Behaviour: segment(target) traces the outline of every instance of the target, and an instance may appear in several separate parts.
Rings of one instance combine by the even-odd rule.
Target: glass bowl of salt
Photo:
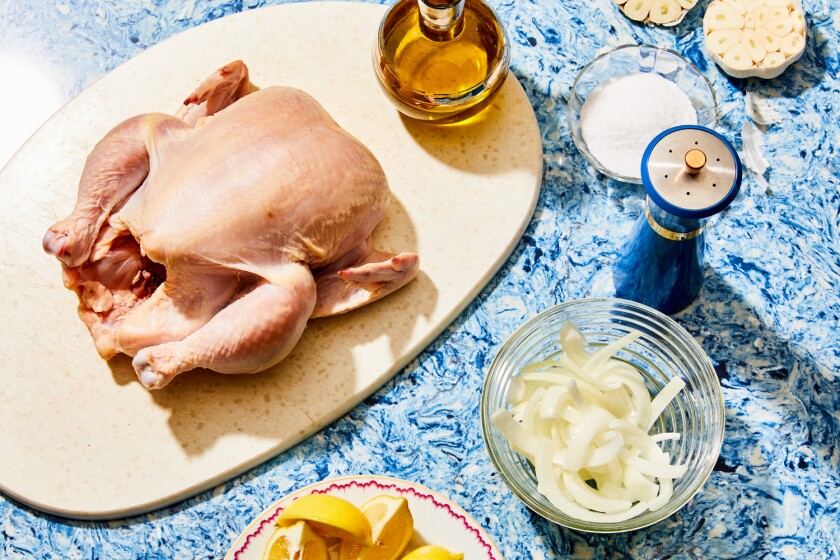
[[[716,122],[716,103],[711,84],[700,71],[678,53],[668,49],[645,45],[624,45],[606,52],[581,69],[572,87],[568,103],[567,120],[575,145],[594,168],[603,174],[620,181],[641,184],[641,163],[643,154],[650,141],[664,130],[678,125],[695,124],[713,129]]]

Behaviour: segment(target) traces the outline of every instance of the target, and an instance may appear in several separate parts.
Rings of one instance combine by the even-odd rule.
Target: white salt
[[[580,113],[582,137],[591,153],[602,166],[615,173],[628,177],[640,178],[642,156],[650,141],[666,129],[679,125],[697,124],[697,116],[689,98],[676,84],[658,74],[638,72],[610,79],[593,90],[584,103]]]

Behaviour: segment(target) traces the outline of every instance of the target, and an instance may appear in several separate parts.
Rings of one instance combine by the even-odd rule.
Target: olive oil
[[[480,0],[399,0],[387,13],[382,23],[375,53],[375,65],[380,84],[390,99],[404,114],[417,119],[440,122],[455,122],[475,114],[488,105],[499,90],[508,72],[509,50],[504,31],[492,9]]]

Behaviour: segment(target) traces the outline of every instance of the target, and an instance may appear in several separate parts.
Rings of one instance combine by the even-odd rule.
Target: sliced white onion
[[[638,370],[626,363],[617,361],[612,361],[602,366],[598,377],[601,382],[612,387],[616,387],[629,384],[639,384],[644,385],[644,379]]]
[[[616,433],[614,437],[606,444],[593,450],[585,466],[589,468],[605,465],[619,455],[619,453],[624,446],[624,442],[620,433]]]
[[[592,442],[598,434],[604,430],[608,424],[613,418],[609,412],[601,408],[592,407],[586,414],[580,424],[577,428],[569,444],[569,448],[566,452],[566,458],[565,465],[568,470],[572,471],[576,471],[582,468],[591,452]]]
[[[654,461],[629,455],[625,458],[621,452],[621,459],[627,466],[637,470],[641,473],[650,476],[658,478],[678,478],[683,475],[688,468],[684,465],[673,465],[660,461]]]
[[[571,372],[579,373],[581,371],[581,367],[573,360],[569,356],[565,354],[559,358],[559,362],[563,368]]]
[[[624,499],[629,500],[632,502],[638,499],[639,494],[628,488],[623,485],[614,484],[611,480],[607,479],[597,484],[598,491],[606,497],[614,499]],[[654,499],[656,494],[654,492]]]
[[[522,424],[524,429],[530,433],[538,435],[544,435],[539,432],[539,427],[537,423],[539,419],[539,410],[542,397],[546,391],[543,387],[538,387],[529,398],[523,411],[523,417]]]
[[[584,384],[600,389],[607,389],[612,388],[602,384],[599,381],[583,371],[569,368],[561,368],[553,367],[520,375],[521,379],[526,382],[535,382],[568,384],[572,380],[576,380]]]
[[[548,384],[561,384],[565,385],[572,380],[576,379],[575,374],[562,368],[551,368],[551,369],[527,373],[519,376],[524,383],[537,382]]]
[[[506,439],[513,450],[524,455],[532,461],[541,446],[538,438],[525,430],[520,423],[515,420],[506,410],[500,409],[495,412],[491,418],[493,424]]]
[[[541,361],[533,362],[524,366],[520,370],[520,375],[539,371],[554,368],[561,369],[565,366],[559,361],[550,359]]]
[[[582,394],[579,388],[576,380],[571,380],[567,386],[567,389],[572,401],[576,407],[580,410],[587,408],[587,403],[584,399]]]
[[[556,420],[559,416],[559,412],[565,404],[570,398],[567,390],[563,386],[555,385],[547,389],[541,400],[540,407],[540,418],[547,420]]]
[[[616,418],[624,418],[632,416],[634,412],[633,406],[627,390],[623,387],[611,390],[604,394],[608,398],[610,405],[608,409]]]
[[[526,392],[526,383],[519,377],[513,377],[510,381],[508,389],[507,400],[508,404],[515,405],[519,402],[525,400]]]
[[[524,411],[527,404],[527,400],[519,403],[512,407],[509,411],[511,415],[517,422],[522,422],[524,415]]]
[[[656,420],[679,392],[685,387],[685,383],[680,377],[673,377],[666,385],[656,396],[650,404],[650,419],[646,427],[647,431],[652,427]]]
[[[677,441],[681,438],[681,434],[674,432],[665,432],[663,433],[655,434],[650,437],[654,442],[659,443],[670,440]]]
[[[609,481],[613,484],[618,485],[622,485],[623,470],[623,466],[619,459],[616,458],[611,461],[607,463],[607,471],[609,475]]]
[[[649,509],[653,510],[664,506],[673,494],[673,480],[683,475],[687,469],[685,465],[672,465],[670,455],[661,451],[660,442],[680,439],[678,432],[649,435],[651,427],[685,384],[678,376],[674,378],[652,399],[641,373],[630,364],[614,358],[615,354],[635,341],[642,334],[634,331],[592,353],[588,352],[585,336],[572,323],[565,323],[560,329],[560,341],[563,352],[522,368],[521,373],[510,385],[508,396],[511,411],[499,410],[490,419],[514,450],[529,459],[535,466],[539,491],[560,510],[570,516],[587,521],[609,523],[627,520]]]
[[[639,471],[632,468],[625,468],[623,471],[623,487],[633,495],[643,500],[648,501],[655,499],[659,491],[658,485],[640,473]]]
[[[627,346],[640,337],[642,333],[638,331],[632,331],[619,339],[601,347],[596,353],[591,356],[586,364],[587,368],[597,368],[614,358],[615,354]]]
[[[609,428],[621,433],[627,446],[625,450],[625,454],[631,454],[636,456],[643,455],[647,457],[656,456],[662,452],[659,446],[652,440],[650,436],[639,428],[634,424],[625,420],[616,419],[609,423]]]
[[[616,523],[635,517],[648,509],[648,503],[640,502],[625,511],[618,513],[601,513],[585,508],[566,497],[560,487],[560,478],[556,477],[551,459],[552,449],[548,448],[540,450],[534,464],[538,482],[538,490],[558,509],[568,515],[585,521],[599,523]]]
[[[650,394],[645,386],[643,382],[628,381],[624,385],[628,391],[631,399],[633,411],[629,416],[630,421],[638,426],[647,426],[652,413]]]
[[[563,483],[566,489],[577,502],[586,508],[604,513],[616,513],[629,510],[632,505],[631,500],[623,499],[614,499],[606,497],[594,490],[580,478],[579,474],[568,471],[562,472],[562,477]]]
[[[583,418],[583,415],[580,409],[574,406],[567,406],[562,409],[560,416],[560,419],[569,424],[573,426],[577,425],[581,423]]]
[[[649,509],[652,511],[656,511],[665,505],[671,497],[673,493],[673,481],[669,478],[661,478],[659,482],[659,495],[654,499],[650,501]]]
[[[588,353],[585,349],[587,344],[585,337],[581,331],[572,323],[567,321],[561,327],[559,334],[560,343],[565,356],[573,363],[580,368],[584,367],[590,357]]]

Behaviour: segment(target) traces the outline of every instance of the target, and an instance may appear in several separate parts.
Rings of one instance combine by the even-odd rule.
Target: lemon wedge
[[[462,560],[464,555],[461,553],[453,553],[441,546],[435,545],[424,545],[412,551],[403,557],[402,560]]]
[[[360,509],[370,522],[373,547],[363,547],[352,541],[342,541],[339,560],[396,560],[405,549],[413,533],[413,517],[409,509],[407,500],[403,497],[396,497],[383,494],[372,498],[362,505]]]
[[[313,531],[324,537],[334,537],[346,541],[353,541],[364,546],[372,546],[371,525],[367,517],[362,513],[360,509],[346,500],[334,496],[321,494],[310,494],[298,498],[287,507],[279,517],[276,523],[278,527],[286,527],[294,524],[299,521],[306,521]]]
[[[328,551],[326,541],[318,535],[302,520],[289,526],[278,528],[272,535],[269,542],[264,551],[263,560],[329,560]]]

